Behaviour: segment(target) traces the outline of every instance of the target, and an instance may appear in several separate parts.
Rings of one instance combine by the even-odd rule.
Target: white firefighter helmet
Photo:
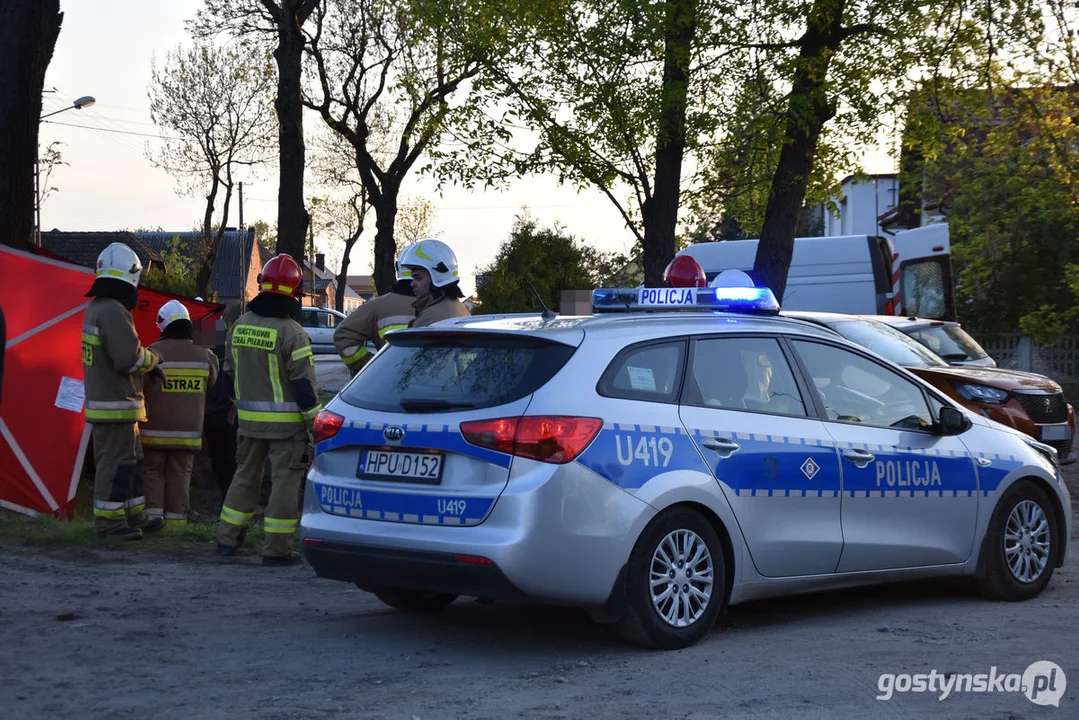
[[[158,311],[156,323],[158,328],[163,332],[167,326],[176,321],[182,320],[191,321],[190,314],[186,307],[179,301],[174,299],[167,302]]]
[[[405,257],[407,252],[412,248],[415,243],[411,243],[402,249],[395,264],[396,266],[396,276],[398,280],[410,280],[412,276],[411,269],[402,265],[400,259]]]
[[[440,240],[434,239],[425,239],[417,242],[405,249],[398,260],[401,266],[410,268],[419,267],[426,269],[431,275],[432,285],[439,288],[447,286],[459,280],[458,265],[456,256],[448,245]]]
[[[97,278],[112,278],[121,280],[137,288],[139,283],[143,268],[137,254],[128,246],[119,242],[111,244],[102,251],[97,261],[95,274]]]

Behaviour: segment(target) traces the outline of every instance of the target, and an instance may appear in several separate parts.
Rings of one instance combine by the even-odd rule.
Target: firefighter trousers
[[[195,457],[194,451],[177,449],[145,449],[144,454],[146,512],[149,517],[163,516],[168,525],[186,525],[189,502],[190,483]]]
[[[99,534],[106,534],[128,526],[141,530],[146,524],[142,451],[137,422],[127,423],[93,423],[91,432],[95,468],[94,487],[94,529]]]
[[[264,511],[263,525],[265,533],[262,555],[273,557],[287,556],[291,551],[299,520],[299,495],[306,471],[312,457],[307,432],[303,431],[288,439],[263,439],[240,436],[238,440],[237,459],[238,467],[222,507],[218,533],[218,543],[232,547],[237,546],[244,530],[251,523],[259,498],[267,458],[271,467],[271,492]]]

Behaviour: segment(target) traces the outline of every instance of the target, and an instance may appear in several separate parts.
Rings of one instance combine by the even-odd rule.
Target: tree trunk
[[[787,110],[784,142],[771,186],[752,273],[756,284],[770,288],[782,303],[790,265],[800,210],[804,200],[821,132],[824,126],[835,114],[835,103],[829,99],[826,89],[827,74],[830,60],[845,37],[841,24],[845,0],[815,0],[808,17],[806,33],[802,37]]]
[[[660,114],[657,135],[656,161],[653,194],[642,209],[644,226],[643,259],[646,286],[659,287],[664,270],[675,254],[675,239],[679,205],[681,172],[686,142],[686,115],[690,58],[696,27],[697,0],[669,0],[666,4],[666,33]]]
[[[278,45],[274,53],[278,71],[278,91],[275,103],[279,124],[280,166],[279,176],[277,252],[291,255],[303,268],[305,240],[310,219],[304,203],[305,146],[303,132],[301,90],[302,58],[305,40],[300,29],[307,15],[297,18],[297,2],[282,2],[282,13],[286,16],[278,21]]]
[[[26,250],[30,244],[35,203],[34,192],[34,177],[45,73],[51,60],[63,17],[59,10],[59,0],[5,0],[0,6],[0,90],[0,176],[0,243]]]
[[[199,297],[209,301],[211,288],[210,283],[217,257],[229,216],[232,188],[232,184],[225,184],[226,190],[221,220],[217,233],[211,236],[211,228],[213,201],[217,194],[219,184],[215,176],[208,199],[207,213],[204,222],[204,246],[201,264],[196,275],[196,291]]]
[[[351,235],[346,239],[339,272],[336,276],[337,288],[337,293],[335,299],[335,309],[340,312],[344,312],[344,300],[347,283],[348,270],[350,265],[350,253],[358,240],[363,230],[362,225]]]
[[[381,295],[389,291],[396,281],[396,246],[394,240],[394,227],[397,211],[397,189],[395,187],[389,190],[385,190],[377,197],[372,195],[370,200],[376,215],[376,235],[374,245],[374,262],[373,277],[377,293]]]

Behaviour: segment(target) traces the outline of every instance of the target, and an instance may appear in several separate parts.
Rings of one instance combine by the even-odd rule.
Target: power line
[[[146,133],[85,125],[44,120],[41,124],[53,124],[68,127],[112,133],[130,135],[163,139],[180,140],[181,138],[156,134]]]

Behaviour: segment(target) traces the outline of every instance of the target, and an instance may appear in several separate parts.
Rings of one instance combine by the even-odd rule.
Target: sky
[[[60,0],[65,18],[46,77],[42,115],[71,106],[76,97],[95,96],[96,105],[79,110],[71,109],[41,121],[40,147],[58,140],[64,164],[56,168],[48,184],[58,189],[41,204],[42,230],[97,231],[161,227],[167,230],[191,230],[199,223],[205,208],[204,198],[178,196],[176,179],[149,163],[146,150],[160,147],[159,131],[151,121],[147,93],[151,72],[151,58],[190,41],[183,23],[195,15],[202,0]],[[560,222],[567,232],[602,250],[628,252],[634,242],[613,204],[597,191],[560,186],[552,176],[533,176],[514,181],[507,191],[474,191],[445,186],[440,193],[432,180],[412,173],[402,187],[402,195],[426,198],[436,207],[435,228],[457,254],[466,295],[474,291],[474,274],[492,261],[524,205],[542,227]],[[257,220],[276,221],[277,170],[237,177],[244,182],[244,220],[247,225]],[[350,273],[370,272],[371,244],[360,242],[352,252]],[[316,245],[329,238],[316,232]],[[237,224],[233,213],[229,225]]]

